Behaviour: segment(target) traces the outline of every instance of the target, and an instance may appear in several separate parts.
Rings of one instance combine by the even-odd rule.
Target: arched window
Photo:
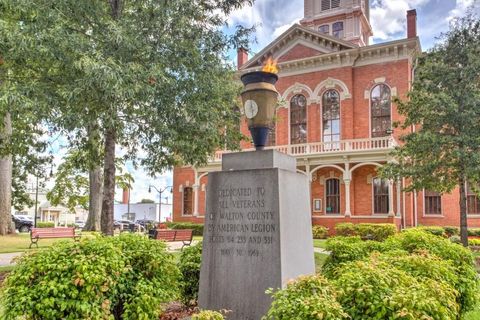
[[[467,213],[470,214],[480,214],[480,197],[472,190],[471,186],[467,183],[467,195],[466,193],[467,199]]]
[[[296,95],[291,99],[290,106],[290,139],[291,144],[299,144],[307,142],[307,124],[306,109],[307,101],[304,95]]]
[[[437,192],[426,190],[424,190],[424,204],[425,210],[424,214],[429,215],[441,214],[442,213],[441,204],[441,194]]]
[[[332,24],[332,35],[337,38],[342,39],[344,36],[344,26],[343,22],[336,22]]]
[[[340,214],[340,180],[336,178],[332,178],[325,181],[325,197],[326,195],[325,203],[326,201],[325,208],[325,212],[328,214]]]
[[[388,135],[391,128],[391,95],[390,88],[383,84],[379,84],[372,89],[371,96],[371,137],[383,137]]]
[[[327,34],[328,35],[330,33],[329,28],[330,30],[330,26],[327,24],[325,25],[323,25],[319,26],[318,31],[323,34]]]
[[[183,190],[183,215],[192,215],[193,213],[193,188],[191,187],[185,187]]]
[[[372,182],[373,184],[373,190],[374,212],[376,214],[387,214],[389,211],[389,191],[388,180],[378,178],[374,178]]]
[[[334,148],[338,147],[338,143],[330,143],[340,141],[340,104],[339,93],[335,90],[328,90],[323,94],[322,105],[323,109],[322,113],[323,125],[323,140],[326,148]]]

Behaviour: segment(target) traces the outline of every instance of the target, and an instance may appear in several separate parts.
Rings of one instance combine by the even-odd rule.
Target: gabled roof
[[[297,24],[295,24],[287,30],[253,57],[239,69],[240,70],[262,65],[265,60],[270,57],[277,59],[295,47],[301,45],[312,49],[318,52],[318,55],[356,48],[359,47],[354,44],[348,42],[316,31]]]

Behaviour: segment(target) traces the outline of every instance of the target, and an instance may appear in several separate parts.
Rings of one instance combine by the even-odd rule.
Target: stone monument
[[[255,72],[243,76],[242,80],[246,86],[242,94],[246,115],[249,120],[249,126],[257,151],[225,154],[222,160],[222,171],[209,173],[201,271],[200,278],[199,307],[203,309],[216,310],[229,310],[228,320],[259,320],[268,311],[272,299],[264,292],[270,288],[283,288],[288,281],[302,275],[315,273],[311,224],[309,186],[307,176],[296,171],[296,159],[285,154],[272,150],[263,150],[274,113],[277,95],[274,85],[278,77],[274,74],[266,72]]]

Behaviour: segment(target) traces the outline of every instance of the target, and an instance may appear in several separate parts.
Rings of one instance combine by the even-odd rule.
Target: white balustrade
[[[381,137],[379,138],[356,139],[327,142],[318,142],[302,144],[286,145],[268,147],[265,149],[274,149],[280,152],[294,156],[337,153],[346,153],[355,152],[391,150],[399,144],[391,137]],[[230,153],[231,151],[224,151],[217,151],[210,161],[213,162],[220,162],[224,153]],[[252,151],[255,149],[247,149],[246,151]]]

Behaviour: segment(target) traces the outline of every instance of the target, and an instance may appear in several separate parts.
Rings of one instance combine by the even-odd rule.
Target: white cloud
[[[406,28],[406,11],[410,9],[414,9],[426,4],[429,0],[397,0],[393,1],[389,0],[375,0],[372,4],[371,14],[370,20],[373,28],[374,38],[382,40],[390,40],[396,33],[403,32]]]
[[[454,9],[450,11],[446,21],[450,21],[456,17],[461,17],[465,15],[467,11],[468,8],[474,6],[478,10],[480,7],[480,1],[476,0],[456,0],[456,5]]]

